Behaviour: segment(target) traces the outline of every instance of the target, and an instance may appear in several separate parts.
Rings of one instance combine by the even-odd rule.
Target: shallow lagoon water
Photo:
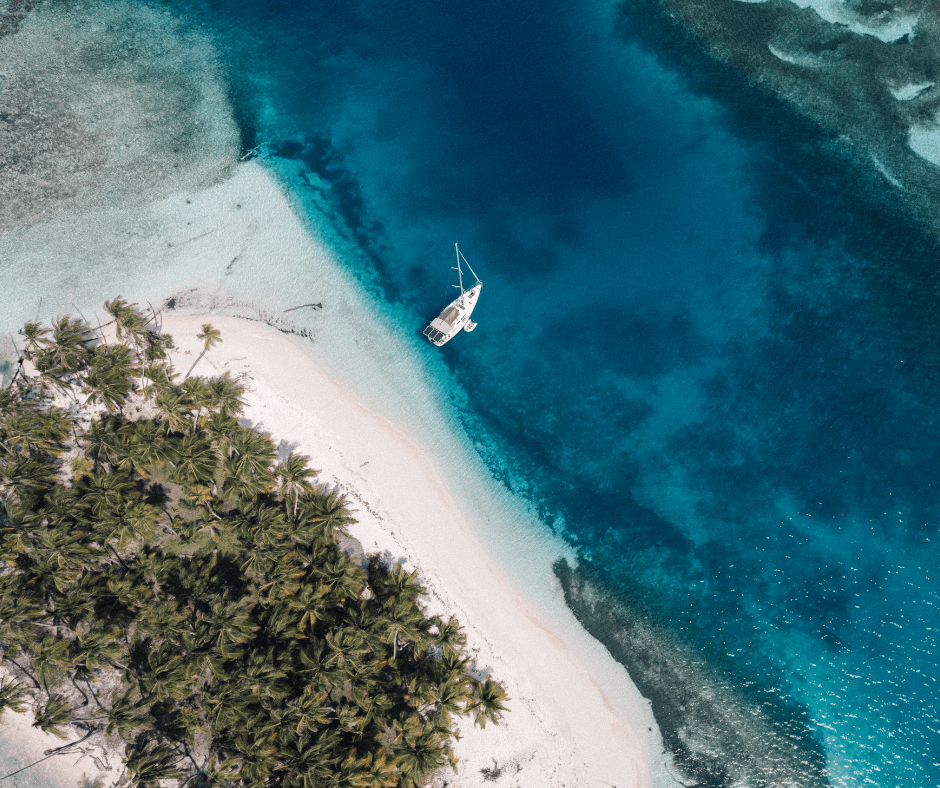
[[[225,88],[245,151],[281,180],[313,235],[330,249],[385,324],[400,332],[385,350],[393,378],[402,353],[449,383],[453,429],[465,431],[497,480],[537,509],[547,532],[566,540],[582,561],[585,595],[610,602],[609,615],[584,618],[592,632],[629,662],[632,620],[649,622],[637,637],[664,643],[663,664],[694,663],[695,673],[664,669],[644,679],[650,697],[685,697],[694,683],[710,686],[711,711],[694,720],[660,703],[660,726],[688,744],[684,763],[701,784],[808,784],[911,786],[938,784],[937,655],[936,529],[937,397],[936,245],[885,205],[884,183],[830,138],[717,64],[703,77],[703,60],[598,2],[574,11],[558,3],[381,3],[175,3],[167,10],[190,31],[183,44]],[[96,248],[101,275],[87,286],[89,253],[54,258],[42,279],[55,282],[44,305],[19,297],[7,314],[68,308],[114,295],[97,290],[130,281],[167,294],[201,286],[272,312],[297,305],[298,287],[319,287],[290,255],[244,264],[233,247],[231,272],[200,275],[179,270],[163,250],[164,269],[138,270],[132,260],[155,252],[130,236],[139,194],[99,213],[103,239],[129,234],[123,249]],[[447,276],[456,239],[485,283],[475,331],[438,350],[421,342],[423,322],[450,299]],[[758,734],[743,744],[711,730],[746,717],[759,718]],[[186,211],[169,178],[154,224]],[[325,350],[326,363],[362,387],[351,361]],[[30,235],[6,247],[28,260]],[[300,302],[327,300],[334,291],[324,287]],[[154,88],[143,59],[136,80]],[[207,180],[226,178],[225,156]],[[315,327],[314,318],[296,315],[295,328]],[[406,414],[411,404],[398,400],[383,407]],[[756,767],[780,756],[779,770]]]

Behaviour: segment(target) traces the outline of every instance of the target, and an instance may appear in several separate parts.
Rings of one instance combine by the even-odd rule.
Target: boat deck
[[[438,319],[443,321],[452,326],[454,322],[459,316],[461,311],[456,307],[447,307],[441,314]]]

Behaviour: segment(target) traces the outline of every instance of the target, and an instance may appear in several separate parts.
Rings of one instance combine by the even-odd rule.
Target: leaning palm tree
[[[197,334],[197,338],[204,341],[204,348],[191,367],[186,374],[184,379],[189,377],[195,367],[209,349],[217,343],[221,343],[221,333],[211,325],[207,323],[202,325],[202,332]]]
[[[135,344],[149,331],[146,320],[135,303],[131,304],[119,296],[112,301],[105,301],[105,309],[113,318],[116,328],[116,334],[119,339],[129,337]]]

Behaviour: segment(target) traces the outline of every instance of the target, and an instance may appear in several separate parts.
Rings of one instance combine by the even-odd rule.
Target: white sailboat
[[[444,308],[438,317],[432,320],[423,333],[435,346],[441,346],[445,344],[462,330],[470,332],[476,327],[476,323],[470,320],[471,313],[476,305],[482,287],[482,283],[455,244],[457,263],[455,269],[458,273],[459,284],[454,286],[460,290],[460,295]],[[475,280],[475,284],[467,290],[463,285],[461,261],[466,265]]]

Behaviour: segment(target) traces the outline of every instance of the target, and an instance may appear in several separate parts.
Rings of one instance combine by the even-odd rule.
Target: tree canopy
[[[499,721],[506,698],[501,684],[472,668],[458,622],[424,614],[417,575],[372,557],[361,567],[339,549],[336,536],[353,522],[344,497],[316,485],[307,457],[291,454],[281,460],[270,437],[240,422],[244,385],[228,376],[178,378],[169,360],[173,340],[156,329],[156,316],[118,298],[105,304],[117,328],[110,343],[77,318],[59,317],[49,329],[32,322],[23,327],[24,355],[30,361],[0,393],[0,646],[9,677],[0,681],[0,712],[34,706],[36,727],[65,738],[76,729],[122,740],[131,785],[262,786],[293,788],[375,788],[419,785],[440,767],[457,764],[451,748],[455,715],[471,715],[478,725]],[[208,323],[199,335],[206,353],[221,337]]]

